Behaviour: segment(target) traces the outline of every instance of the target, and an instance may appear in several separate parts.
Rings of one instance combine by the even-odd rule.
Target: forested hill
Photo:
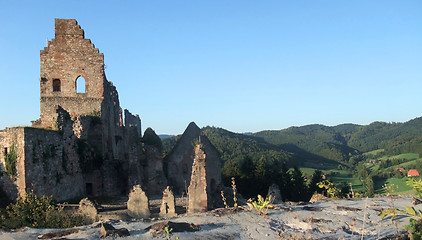
[[[332,127],[317,124],[298,127],[292,127],[280,130],[263,131],[251,134],[240,134],[231,132],[221,128],[211,127],[206,127],[202,130],[222,155],[223,161],[235,164],[240,167],[246,158],[256,163],[263,158],[269,164],[287,163],[291,167],[296,166],[324,169],[335,167],[339,164],[352,166],[361,159],[363,153],[375,150],[382,149],[384,155],[397,155],[403,153],[417,153],[422,154],[422,117],[403,123],[395,123],[375,122],[368,125],[344,124]],[[164,152],[171,150],[178,137],[174,137],[163,140]]]
[[[345,163],[354,160],[353,156],[358,156],[362,153],[384,148],[384,154],[394,155],[409,152],[422,154],[422,118],[417,118],[404,123],[394,123],[376,122],[366,125],[344,124],[332,127],[321,125],[310,125],[299,127],[291,127],[283,130],[275,131],[263,131],[252,134],[253,136],[261,138],[267,142],[281,147],[287,150],[286,146],[292,145],[310,153],[329,159]]]

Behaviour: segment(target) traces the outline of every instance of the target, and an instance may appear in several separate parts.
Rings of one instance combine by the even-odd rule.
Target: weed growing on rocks
[[[236,193],[237,193],[236,182],[235,184],[235,179],[236,178],[232,177],[232,182],[233,196],[234,204],[234,208],[237,208],[238,207]]]
[[[248,201],[248,203],[247,203],[251,210],[255,208],[259,215],[266,215],[267,213],[268,208],[274,207],[270,204],[272,204],[273,198],[271,197],[266,197],[265,199],[260,195],[258,195],[258,199],[257,201],[250,199]]]

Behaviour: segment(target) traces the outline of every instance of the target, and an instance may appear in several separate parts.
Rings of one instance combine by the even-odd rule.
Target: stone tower
[[[84,32],[74,19],[55,19],[55,38],[48,42],[47,47],[40,51],[40,101],[41,123],[44,128],[54,128],[56,123],[57,114],[56,109],[59,105],[72,115],[97,114],[101,113],[101,108],[107,83],[104,70],[104,57],[89,39],[84,39]],[[78,85],[80,89],[76,89]]]

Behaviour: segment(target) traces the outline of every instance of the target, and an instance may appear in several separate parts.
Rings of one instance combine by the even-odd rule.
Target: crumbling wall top
[[[76,20],[74,19],[55,19],[55,37],[57,38],[61,36],[68,36],[84,38],[84,32],[78,24]]]

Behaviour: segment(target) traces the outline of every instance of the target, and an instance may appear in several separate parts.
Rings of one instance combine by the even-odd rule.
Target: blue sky
[[[181,134],[192,120],[199,126],[217,126],[236,132],[252,132],[318,123],[331,126],[345,123],[368,124],[374,121],[403,122],[422,115],[422,1],[341,1],[335,0],[303,1],[95,1],[0,1],[0,78],[2,89],[0,96],[0,128],[29,124],[39,117],[39,51],[45,47],[47,39],[54,39],[54,18],[76,18],[86,34],[105,56],[107,78],[115,84],[119,93],[121,107],[140,115],[144,129],[151,126],[158,134]]]

